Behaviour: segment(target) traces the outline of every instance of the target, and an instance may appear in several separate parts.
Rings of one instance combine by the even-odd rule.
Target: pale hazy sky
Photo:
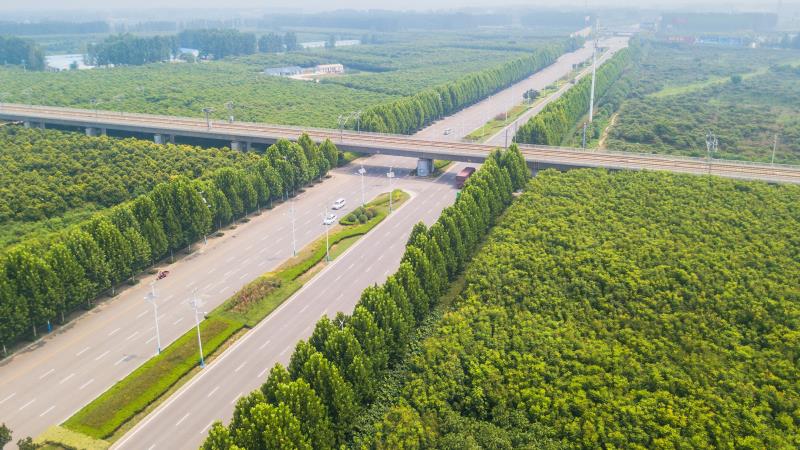
[[[724,9],[775,10],[780,0],[602,0],[562,0],[557,2],[542,0],[527,1],[513,0],[380,0],[32,0],[28,1],[16,0],[0,0],[0,10],[12,11],[29,10],[41,11],[86,9],[91,10],[172,8],[186,9],[207,8],[251,8],[263,10],[274,8],[288,8],[310,12],[315,11],[350,8],[355,9],[413,9],[420,10],[451,9],[469,7],[486,7],[499,9],[501,5],[538,6],[543,5],[552,8],[588,5],[591,9],[605,5],[664,8],[713,6]],[[800,6],[800,0],[783,0],[783,6]]]

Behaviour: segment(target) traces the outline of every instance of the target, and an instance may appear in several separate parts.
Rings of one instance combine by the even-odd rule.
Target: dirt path
[[[619,113],[614,113],[612,116],[610,121],[607,127],[603,131],[601,137],[598,142],[598,149],[605,149],[605,143],[609,134],[610,130],[615,124]]]

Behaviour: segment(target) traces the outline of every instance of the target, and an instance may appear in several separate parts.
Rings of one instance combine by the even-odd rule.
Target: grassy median
[[[152,358],[109,389],[64,422],[63,428],[98,440],[107,439],[111,441],[118,439],[125,429],[144,416],[143,412],[157,402],[177,384],[185,382],[192,376],[199,362],[195,328],[192,328],[170,345],[159,355]],[[200,325],[204,351],[209,356],[241,334],[236,332],[245,327],[249,328],[256,325],[299,289],[315,273],[324,266],[326,249],[324,236],[301,249],[298,255],[288,260],[274,271],[264,274],[244,287],[221,305],[214,309]],[[388,194],[384,193],[365,206],[374,214],[368,221],[351,225],[338,225],[332,228],[329,237],[332,257],[338,256],[359,238],[379,224],[388,214]],[[393,196],[394,205],[398,206],[409,198],[409,194],[395,189]],[[74,433],[49,433],[47,442],[56,443],[59,435],[74,442]],[[44,441],[44,435],[36,440]]]

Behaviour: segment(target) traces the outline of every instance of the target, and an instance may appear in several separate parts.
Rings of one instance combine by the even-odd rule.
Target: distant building
[[[193,58],[198,58],[200,53],[201,52],[197,49],[189,48],[179,48],[178,51],[178,55],[183,54],[190,54],[195,57]]]
[[[326,41],[312,41],[300,43],[300,46],[305,49],[320,48],[324,48],[326,44]],[[336,40],[335,43],[335,47],[340,47],[357,45],[361,44],[361,40]]]
[[[299,75],[303,73],[303,69],[298,66],[287,66],[283,67],[271,68],[266,68],[264,71],[265,74],[273,76],[278,76],[287,77]]]
[[[341,64],[322,64],[316,66],[314,73],[317,74],[337,74],[344,73],[344,66]]]

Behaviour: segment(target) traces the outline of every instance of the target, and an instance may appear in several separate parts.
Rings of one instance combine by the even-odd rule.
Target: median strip
[[[62,426],[37,438],[37,442],[58,443],[67,448],[82,448],[77,442],[91,442],[93,448],[106,448],[133,426],[172,392],[198,372],[198,353],[196,331],[194,327],[172,343],[159,355],[153,357],[65,421]],[[300,250],[298,255],[288,260],[274,271],[261,275],[208,314],[200,326],[204,350],[210,360],[240,336],[241,328],[252,328],[298,290],[325,265],[326,241],[324,236]],[[345,216],[340,224],[329,230],[330,255],[332,260],[340,255],[358,239],[380,223],[388,214],[389,195],[385,192],[368,204]],[[391,199],[396,208],[410,197],[406,192],[395,190]]]

